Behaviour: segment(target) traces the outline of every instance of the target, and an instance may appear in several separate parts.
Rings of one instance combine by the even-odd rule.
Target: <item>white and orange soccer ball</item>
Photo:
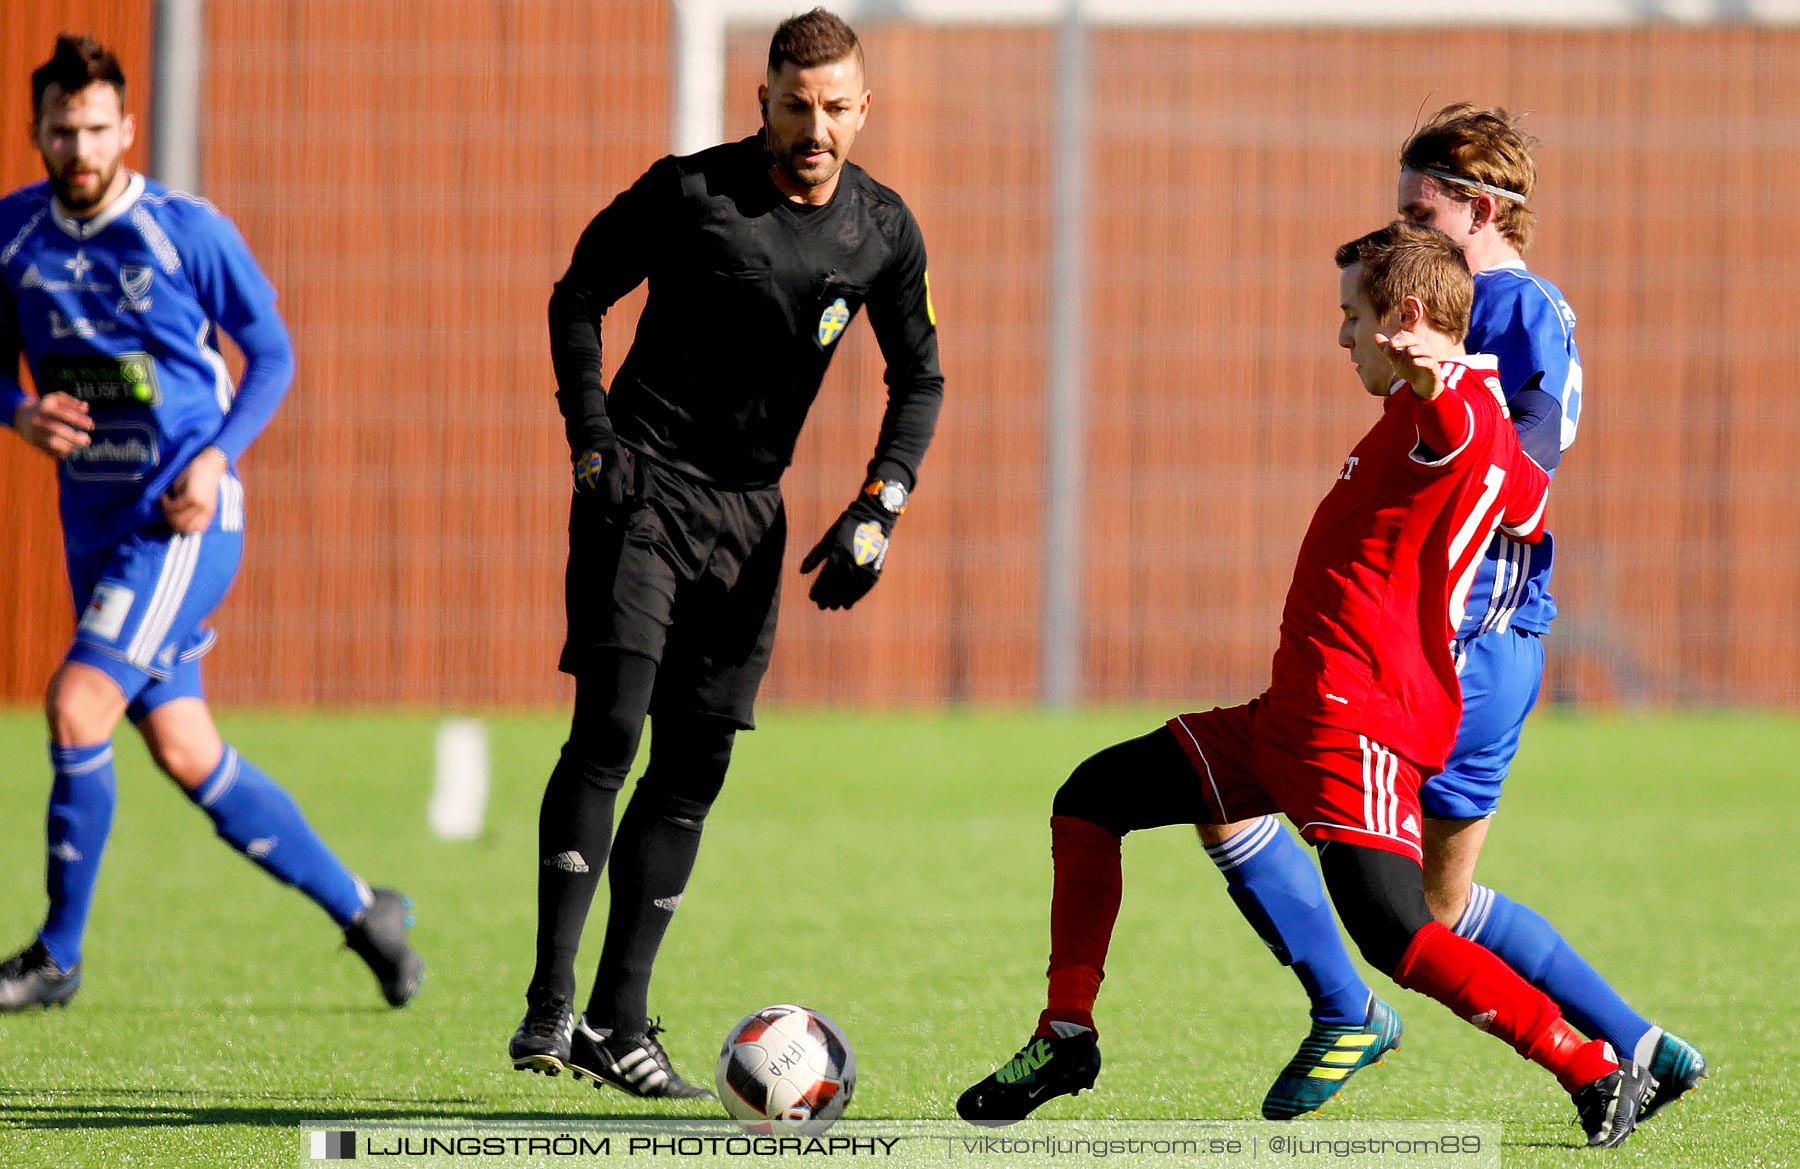
[[[840,1118],[853,1095],[856,1075],[854,1055],[841,1029],[826,1016],[802,1006],[784,1004],[767,1007],[742,1018],[725,1038],[715,1074],[718,1095],[728,1113],[752,1133],[818,1135]]]

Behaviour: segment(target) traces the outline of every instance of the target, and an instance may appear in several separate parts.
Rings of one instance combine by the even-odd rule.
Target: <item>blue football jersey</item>
[[[126,190],[99,214],[83,220],[66,214],[43,181],[0,199],[0,317],[0,330],[22,351],[39,393],[63,392],[87,402],[94,427],[89,445],[66,456],[59,465],[60,499],[66,546],[72,558],[163,520],[159,498],[189,461],[209,444],[223,449],[232,465],[267,422],[293,377],[292,348],[275,306],[275,293],[233,224],[210,203],[131,174]],[[242,392],[235,391],[215,341],[217,328],[233,338],[247,357]],[[0,369],[0,403],[8,423],[22,394],[12,368]]]
[[[1575,440],[1582,407],[1582,374],[1575,337],[1576,317],[1558,288],[1517,262],[1477,273],[1466,349],[1495,356],[1508,405],[1525,451],[1554,476],[1562,451]],[[1469,593],[1467,609],[1457,635],[1459,639],[1514,627],[1539,634],[1547,632],[1557,612],[1549,587],[1555,544],[1548,532],[1540,544],[1524,545],[1496,535],[1487,549]]]

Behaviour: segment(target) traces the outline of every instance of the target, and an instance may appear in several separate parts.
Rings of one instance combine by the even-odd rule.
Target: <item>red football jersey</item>
[[[1461,720],[1461,694],[1450,647],[1480,555],[1496,527],[1524,543],[1540,540],[1549,478],[1521,449],[1504,404],[1495,358],[1471,354],[1443,364],[1445,390],[1429,408],[1401,381],[1385,400],[1381,419],[1352,451],[1306,532],[1285,606],[1267,699],[1273,707],[1305,719],[1370,735],[1429,773],[1442,768]],[[1464,441],[1445,455],[1428,449],[1421,440],[1420,415],[1429,409]]]

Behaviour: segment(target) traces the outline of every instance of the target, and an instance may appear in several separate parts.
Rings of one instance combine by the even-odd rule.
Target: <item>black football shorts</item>
[[[641,454],[637,456],[637,497],[615,510],[596,492],[576,493],[571,506],[570,547],[565,587],[568,634],[558,667],[578,677],[595,661],[596,651],[624,651],[659,663],[650,713],[718,715],[745,729],[753,727],[754,698],[769,664],[776,624],[786,532],[785,512],[778,486],[748,491],[725,490],[694,480]]]

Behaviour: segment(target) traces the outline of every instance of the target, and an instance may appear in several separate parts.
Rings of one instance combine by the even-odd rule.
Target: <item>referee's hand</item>
[[[592,495],[601,500],[609,511],[618,512],[636,495],[635,474],[635,458],[630,449],[616,443],[602,443],[589,447],[574,459],[572,473],[576,494]]]
[[[800,566],[802,575],[821,569],[809,592],[810,599],[822,610],[849,609],[873,588],[880,576],[888,550],[893,518],[865,496],[849,507],[804,558]]]

